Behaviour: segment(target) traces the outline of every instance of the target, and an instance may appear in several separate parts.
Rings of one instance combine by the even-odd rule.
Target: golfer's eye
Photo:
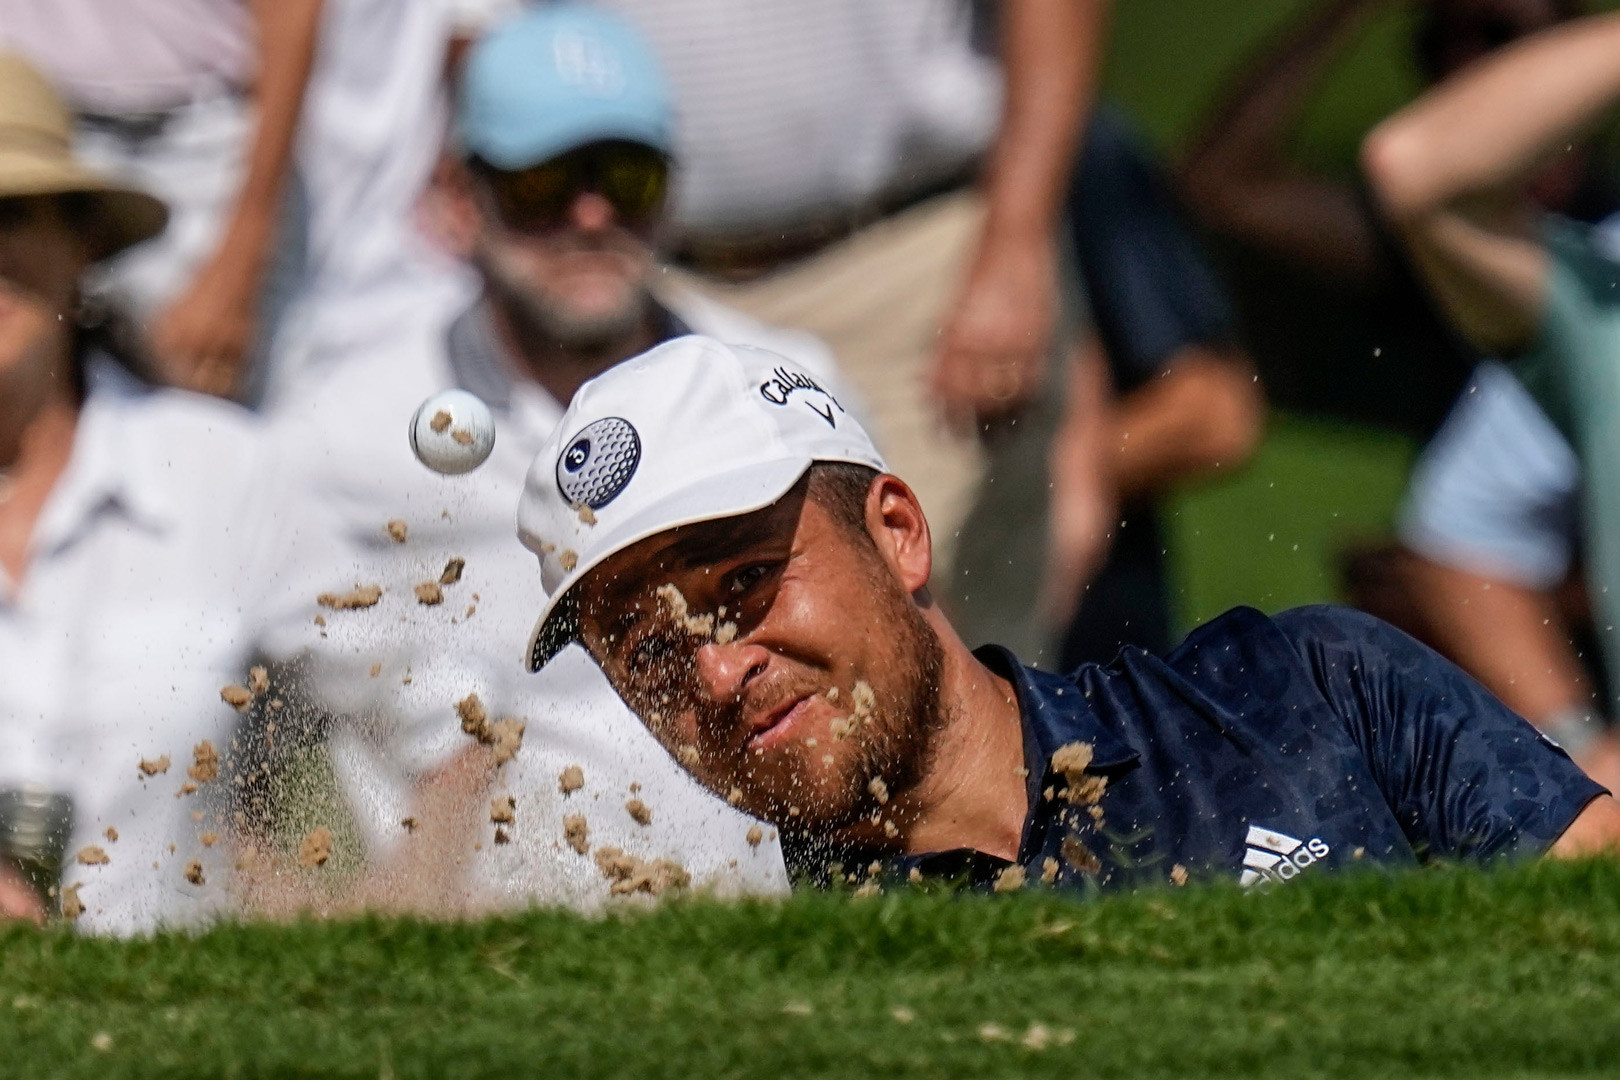
[[[632,671],[642,675],[648,674],[648,669],[667,660],[674,654],[676,647],[674,640],[667,634],[654,633],[646,636],[632,648],[628,662]]]
[[[732,572],[727,579],[727,592],[733,597],[742,595],[765,579],[774,568],[773,564],[760,562],[749,564]]]

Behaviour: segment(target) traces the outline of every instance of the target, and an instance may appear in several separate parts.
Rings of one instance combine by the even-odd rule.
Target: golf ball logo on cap
[[[639,435],[629,422],[619,417],[608,417],[593,422],[578,432],[564,449],[557,462],[556,477],[559,490],[570,505],[583,505],[595,510],[607,505],[625,489],[639,464],[641,449]]]

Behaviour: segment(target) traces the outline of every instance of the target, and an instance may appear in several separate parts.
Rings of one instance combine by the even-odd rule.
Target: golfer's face
[[[848,788],[863,786],[851,717],[886,668],[883,641],[873,633],[874,592],[852,537],[802,494],[802,487],[772,507],[743,517],[677,529],[644,542],[606,562],[584,585],[580,606],[582,637],[621,694],[669,750],[707,787],[750,812],[780,823],[812,824],[848,800]]]

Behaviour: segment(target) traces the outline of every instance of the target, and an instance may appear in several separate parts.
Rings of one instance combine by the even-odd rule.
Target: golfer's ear
[[[874,479],[867,496],[867,526],[883,557],[890,565],[905,590],[912,593],[926,586],[932,569],[931,537],[925,516],[914,492],[896,476],[883,474]]]

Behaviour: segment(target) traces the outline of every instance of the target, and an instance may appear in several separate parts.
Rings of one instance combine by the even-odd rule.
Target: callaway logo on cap
[[[610,556],[651,536],[682,525],[744,514],[766,507],[788,492],[815,461],[848,462],[888,471],[868,435],[813,373],[773,352],[696,336],[678,338],[617,366],[584,385],[529,469],[518,513],[520,540],[539,556],[547,602],[531,638],[526,663],[535,672],[574,637],[573,619],[562,602],[573,584]]]

